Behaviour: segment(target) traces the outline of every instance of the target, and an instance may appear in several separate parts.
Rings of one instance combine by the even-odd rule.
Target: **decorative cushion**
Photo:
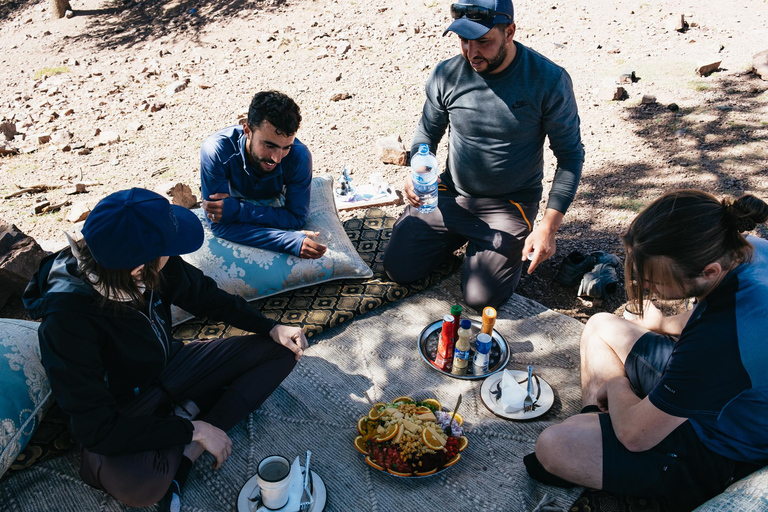
[[[204,243],[197,252],[182,256],[184,260],[203,271],[206,275],[214,279],[221,288],[231,293],[239,295],[249,301],[316,284],[344,278],[370,278],[374,273],[360,257],[347,236],[338,216],[332,191],[333,179],[327,176],[319,176],[312,179],[310,207],[307,220],[303,229],[329,233],[328,251],[320,259],[303,259],[292,255],[264,250],[239,244],[217,237],[211,232],[205,219],[205,212],[201,209],[193,210],[201,220],[205,233]],[[193,316],[178,308],[174,308],[173,321],[174,326]],[[257,204],[276,206],[280,204],[280,198],[267,201],[252,201]]]
[[[729,486],[724,492],[708,501],[696,509],[695,512],[763,512],[768,510],[768,468],[763,468]]]
[[[26,445],[52,401],[50,386],[40,359],[37,331],[39,324],[35,322],[2,318],[0,322],[0,455],[0,476],[6,471]]]

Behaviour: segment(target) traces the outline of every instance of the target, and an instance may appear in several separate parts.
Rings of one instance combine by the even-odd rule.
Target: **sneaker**
[[[604,263],[596,265],[592,270],[584,275],[577,293],[578,297],[604,300],[608,295],[616,292],[619,280],[615,268],[611,265]]]
[[[617,256],[613,254],[602,251],[591,252],[590,256],[595,257],[595,264],[605,264],[614,267],[617,271],[621,270],[621,262]]]
[[[158,512],[180,512],[180,502],[181,492],[180,487],[176,480],[173,480],[168,490],[161,500],[158,503]]]
[[[564,259],[558,271],[553,279],[558,283],[564,286],[576,286],[581,280],[585,273],[591,270],[597,262],[593,254],[585,255],[578,251],[573,251]]]

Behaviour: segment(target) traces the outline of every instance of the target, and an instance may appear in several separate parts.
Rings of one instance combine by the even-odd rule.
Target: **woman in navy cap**
[[[276,324],[242,299],[220,290],[214,282],[178,256],[198,249],[203,243],[203,229],[197,217],[188,210],[171,204],[161,195],[137,188],[111,194],[94,207],[83,228],[83,241],[45,259],[24,294],[24,303],[33,318],[43,318],[38,331],[42,358],[56,401],[69,416],[73,433],[82,448],[81,476],[88,484],[103,490],[130,507],[145,507],[161,501],[161,510],[179,510],[182,486],[194,461],[206,450],[215,458],[214,468],[221,467],[233,448],[226,432],[250,414],[281,384],[309,344],[299,328]],[[221,321],[255,334],[211,341],[184,343],[172,339],[170,306],[174,304],[193,314]]]

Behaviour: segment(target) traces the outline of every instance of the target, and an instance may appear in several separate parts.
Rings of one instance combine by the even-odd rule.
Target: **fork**
[[[309,490],[310,469],[310,465],[311,451],[307,450],[305,462],[305,469],[304,482],[302,494],[300,502],[299,512],[308,512],[310,507],[313,503],[313,499]]]
[[[533,366],[529,364],[527,368],[528,372],[527,394],[523,403],[524,404],[523,411],[528,412],[533,411],[533,400],[531,395],[532,387],[532,376]]]
[[[460,394],[458,398],[457,402],[454,408],[452,417],[451,417],[450,421],[444,431],[448,437],[451,437],[453,433],[452,430],[452,424],[455,417],[455,415],[462,401],[462,395]]]

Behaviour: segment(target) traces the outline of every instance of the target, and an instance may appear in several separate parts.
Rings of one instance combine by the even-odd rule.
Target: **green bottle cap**
[[[454,305],[451,307],[450,314],[456,316],[461,314],[463,310],[462,306],[458,305]]]

